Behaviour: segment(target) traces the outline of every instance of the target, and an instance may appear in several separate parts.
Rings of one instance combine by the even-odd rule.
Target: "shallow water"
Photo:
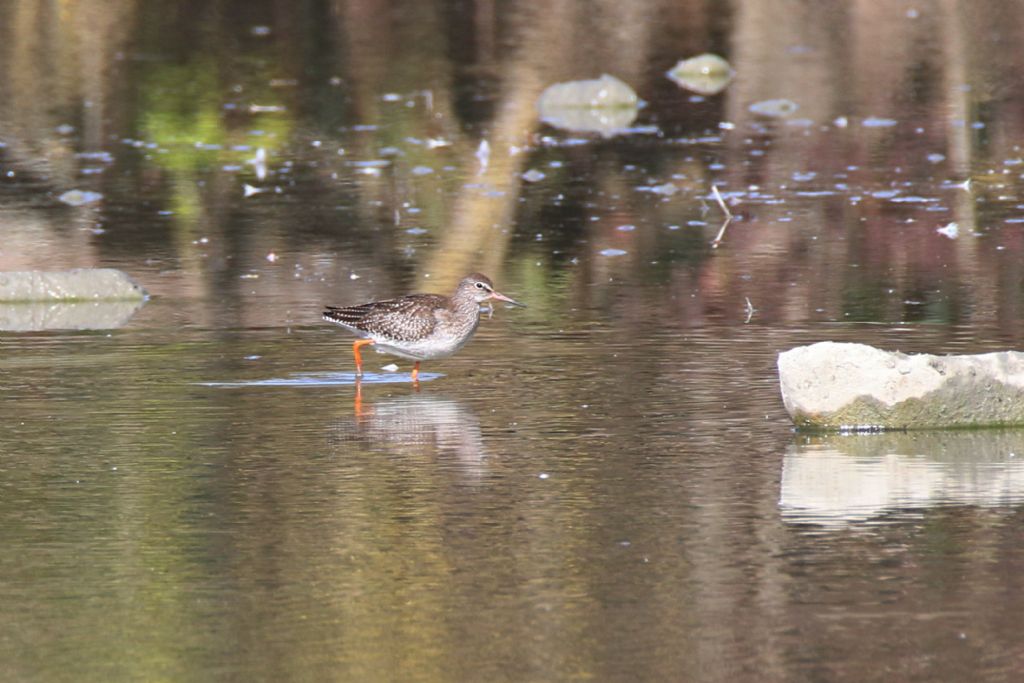
[[[1017,4],[733,2],[719,15],[715,3],[262,2],[171,5],[153,2],[51,4],[26,0],[0,9],[0,270],[117,267],[133,275],[153,297],[112,313],[0,310],[0,377],[0,679],[49,681],[174,680],[534,681],[543,680],[862,681],[1015,680],[1024,663],[1020,636],[1024,443],[1016,432],[810,437],[794,434],[777,392],[776,353],[825,338],[928,353],[973,353],[1021,346],[1024,239],[1021,11]],[[415,387],[406,361],[369,353],[357,395],[349,336],[320,320],[320,308],[419,291],[444,291],[475,269],[529,309],[496,308],[456,357],[426,363]],[[547,84],[608,73],[632,85],[645,104],[612,134],[560,130],[539,122],[533,104]],[[710,49],[729,59],[737,74],[720,95],[688,93],[663,75],[679,60]],[[734,216],[713,249],[724,220],[711,188],[718,187]]]

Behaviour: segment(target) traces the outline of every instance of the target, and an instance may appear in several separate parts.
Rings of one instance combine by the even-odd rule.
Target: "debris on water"
[[[538,474],[538,478],[544,480],[548,479],[551,476],[547,473],[543,472]]]
[[[244,196],[246,198],[266,191],[265,189],[256,187],[248,184],[243,185]]]
[[[397,364],[393,363],[386,365],[381,368],[383,371],[390,372],[396,372],[399,368]]]
[[[244,356],[244,360],[250,361],[253,361],[258,360],[262,358],[262,356],[253,354],[255,355]]]
[[[489,164],[490,154],[490,146],[487,140],[483,139],[480,143],[475,153],[475,156],[479,164],[478,175],[483,174],[486,170]]]
[[[611,257],[625,255],[629,252],[625,250],[614,248],[606,248],[598,253],[603,256]]]
[[[101,193],[90,191],[85,191],[74,189],[65,192],[58,197],[59,201],[72,206],[83,206],[100,200],[104,197]]]
[[[523,173],[522,176],[523,180],[531,183],[538,182],[546,177],[546,174],[536,169],[530,169]]]
[[[862,122],[862,126],[867,127],[889,127],[897,125],[897,121],[893,119],[878,117],[867,117]]]
[[[623,132],[635,121],[639,107],[639,99],[635,91],[627,84],[618,78],[606,74],[597,79],[582,80],[557,83],[550,86],[541,94],[537,106],[541,120],[557,128],[574,132],[595,132],[607,138]]]
[[[791,100],[783,98],[777,98],[755,102],[748,107],[749,111],[753,113],[769,117],[780,118],[786,117],[794,113],[799,109],[799,105],[795,102]]]
[[[849,122],[847,116],[840,116],[833,120],[833,125],[839,128],[844,128],[848,127]]]
[[[939,198],[935,197],[927,197],[910,195],[908,196],[902,196],[894,197],[890,200],[895,203],[931,203],[939,201]]]
[[[935,231],[950,239],[956,239],[959,234],[959,225],[955,222],[951,222]]]
[[[666,182],[666,183],[648,188],[650,192],[657,195],[669,197],[679,192],[679,187],[670,182]]]
[[[267,174],[267,153],[265,148],[259,147],[256,151],[255,156],[250,160],[247,163],[253,166],[257,179],[261,181],[265,179]]]
[[[711,243],[711,248],[716,249],[720,246],[727,228],[732,221],[733,217],[716,185],[712,184],[711,187],[713,196],[725,216],[725,218],[716,236]]]
[[[452,144],[450,141],[438,138],[428,138],[425,144],[428,149],[433,149],[443,147],[447,147]]]
[[[113,163],[114,160],[113,155],[105,151],[93,151],[91,152],[81,152],[75,155],[77,158],[86,160],[101,161],[105,163]]]
[[[706,53],[691,58],[679,61],[673,68],[666,73],[667,77],[681,87],[705,95],[714,95],[725,89],[732,79],[735,73],[726,59],[714,54]]]
[[[927,155],[926,159],[931,163],[936,164],[941,162],[946,159],[945,155],[938,153],[932,153]]]
[[[286,111],[286,107],[282,105],[268,105],[250,104],[247,110],[251,113],[277,113]]]
[[[269,252],[265,257],[268,262],[273,263],[277,261],[278,257],[276,253],[274,252]]]

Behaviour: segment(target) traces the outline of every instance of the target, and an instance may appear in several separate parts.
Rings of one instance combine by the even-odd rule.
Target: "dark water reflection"
[[[1020,439],[1013,433],[818,440],[794,436],[777,393],[775,354],[794,345],[830,338],[929,353],[986,351],[1020,346],[1024,239],[1021,8],[1018,3],[652,2],[113,2],[0,4],[0,270],[121,267],[155,295],[143,307],[108,316],[0,310],[0,678],[7,680],[709,680],[1015,680],[1023,667]],[[429,383],[365,383],[356,402],[348,339],[318,322],[320,307],[423,289],[441,291],[477,268],[530,308],[496,311],[457,358],[425,364]],[[646,103],[628,133],[609,137],[562,132],[538,123],[533,103],[549,83],[607,73],[627,81]],[[730,59],[737,77],[721,95],[695,96],[663,76],[678,59],[711,50]],[[716,250],[709,246],[722,224],[711,186],[719,188],[736,216]],[[784,97],[798,107],[782,119],[752,113],[751,104]],[[101,200],[73,207],[57,199],[70,189],[101,193]],[[370,354],[368,371],[394,378],[381,368],[392,360]]]

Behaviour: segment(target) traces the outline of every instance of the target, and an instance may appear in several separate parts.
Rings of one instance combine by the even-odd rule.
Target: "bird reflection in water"
[[[487,469],[485,448],[480,423],[476,415],[457,401],[417,393],[401,397],[375,401],[364,400],[361,383],[357,381],[354,403],[355,427],[353,436],[369,439],[372,443],[398,452],[402,455],[416,458],[435,455],[442,458],[454,457],[454,462],[463,474],[476,478],[482,477]],[[338,424],[344,430],[344,424]]]

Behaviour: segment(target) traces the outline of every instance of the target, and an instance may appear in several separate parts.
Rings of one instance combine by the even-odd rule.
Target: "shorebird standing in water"
[[[362,375],[361,346],[374,345],[376,351],[415,361],[412,377],[412,382],[418,382],[418,374],[421,361],[448,357],[463,347],[473,335],[479,323],[481,302],[493,299],[524,307],[526,306],[494,290],[491,280],[483,274],[475,273],[462,279],[451,297],[434,294],[413,294],[398,298],[344,307],[327,306],[323,314],[324,320],[337,324],[361,337],[353,343],[353,352],[358,376]]]

